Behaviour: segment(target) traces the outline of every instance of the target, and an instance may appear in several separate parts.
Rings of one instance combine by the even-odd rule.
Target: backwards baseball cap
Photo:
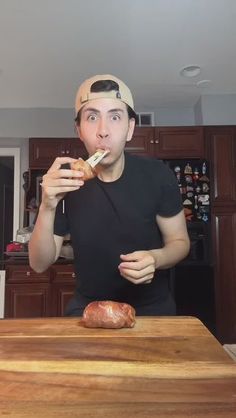
[[[112,75],[107,74],[105,75],[97,75],[90,78],[84,81],[79,88],[76,95],[75,106],[75,111],[77,116],[79,111],[85,104],[91,100],[102,98],[114,98],[120,100],[128,105],[135,113],[134,108],[134,104],[131,92],[125,83],[116,77]],[[102,91],[101,85],[100,81],[113,81],[112,86],[109,90]],[[99,83],[100,85],[98,89]]]

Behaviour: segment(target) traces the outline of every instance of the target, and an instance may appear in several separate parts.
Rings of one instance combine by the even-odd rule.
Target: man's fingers
[[[58,170],[54,170],[49,172],[44,176],[50,175],[50,178],[79,178],[84,176],[84,173],[80,171],[76,170],[65,169],[62,169]]]
[[[145,277],[146,279],[148,275],[148,277],[149,279],[153,277],[154,273],[154,269],[150,266],[147,266],[147,267],[141,270],[136,270],[127,268],[123,268],[120,266],[119,265],[119,270],[122,276],[124,276],[127,278],[131,278],[135,280],[138,280]]]
[[[121,254],[120,257],[122,260],[127,261],[136,261],[140,260],[143,256],[143,251],[134,251],[136,252],[125,254]]]
[[[54,161],[49,170],[47,171],[49,172],[60,169],[61,165],[63,164],[70,163],[76,161],[76,159],[69,157],[57,157]]]
[[[139,284],[145,284],[145,283],[149,284],[151,283],[153,278],[153,274],[148,274],[141,276],[143,277],[138,278],[134,278],[134,276],[129,274],[128,273],[126,270],[125,272],[121,272],[122,277],[123,277],[128,280],[134,284],[138,285]]]

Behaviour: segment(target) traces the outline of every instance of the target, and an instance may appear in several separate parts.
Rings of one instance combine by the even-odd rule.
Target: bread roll
[[[134,327],[135,323],[135,309],[130,305],[126,303],[116,302],[107,300],[109,301],[95,301],[88,304],[84,310],[83,315],[83,323],[85,327],[94,328],[116,328],[114,329],[123,328],[130,328]]]
[[[80,158],[76,161],[71,163],[71,169],[80,171],[84,173],[84,175],[81,179],[85,181],[86,181],[93,178],[97,176],[97,172],[96,172],[95,168],[92,168],[89,163],[88,163],[81,158]]]

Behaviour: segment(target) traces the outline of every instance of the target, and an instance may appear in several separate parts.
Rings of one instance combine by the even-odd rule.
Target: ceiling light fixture
[[[201,71],[201,68],[199,66],[195,65],[191,65],[184,67],[180,72],[181,76],[188,77],[188,78],[195,77],[199,75]]]
[[[197,87],[206,88],[211,86],[212,82],[212,81],[207,79],[205,80],[201,80],[196,83]]]

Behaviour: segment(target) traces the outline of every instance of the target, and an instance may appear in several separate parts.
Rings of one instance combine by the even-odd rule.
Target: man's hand
[[[150,284],[154,276],[155,268],[155,260],[154,256],[151,251],[137,251],[124,255],[122,254],[120,257],[122,261],[119,265],[118,268],[122,277],[126,279],[135,284]]]
[[[65,169],[61,169],[62,164],[69,163],[76,161],[75,159],[68,157],[57,157],[47,173],[43,176],[42,187],[42,204],[45,208],[50,209],[55,209],[59,201],[64,197],[67,192],[73,191],[79,189],[84,183],[84,181],[80,179],[83,175],[83,173],[77,170]]]

